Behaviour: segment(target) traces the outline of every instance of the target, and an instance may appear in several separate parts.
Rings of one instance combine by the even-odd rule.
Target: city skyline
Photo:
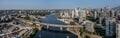
[[[110,8],[115,7],[120,5],[120,1],[118,0],[89,0],[91,1],[85,0],[33,0],[35,1],[31,0],[0,0],[0,9],[69,9],[78,7],[83,8],[101,8],[107,6],[112,7]]]

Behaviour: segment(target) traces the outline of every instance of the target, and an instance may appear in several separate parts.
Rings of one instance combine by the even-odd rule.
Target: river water
[[[42,24],[43,23],[56,24],[66,24],[64,22],[57,20],[57,16],[58,18],[59,14],[54,14],[56,13],[48,15],[47,14],[46,18],[41,19]]]
[[[56,32],[44,30],[37,32],[35,36],[33,37],[36,38],[77,38],[77,36],[71,33],[60,32]],[[57,16],[58,18],[59,14],[49,14],[51,15],[47,15],[46,18],[41,19],[42,24],[43,23],[56,24],[60,24],[64,25],[65,23],[61,21],[57,20]]]

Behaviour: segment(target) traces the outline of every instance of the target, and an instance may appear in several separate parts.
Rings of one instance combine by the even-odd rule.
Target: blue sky
[[[78,7],[83,8],[101,8],[105,6],[115,7],[120,5],[120,0],[0,0],[0,9],[64,9],[65,8],[66,9],[71,8],[69,9]]]

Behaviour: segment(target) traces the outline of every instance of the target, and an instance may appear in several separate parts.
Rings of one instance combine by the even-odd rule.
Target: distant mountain
[[[116,6],[118,7],[111,8],[114,9],[120,9],[120,6]]]

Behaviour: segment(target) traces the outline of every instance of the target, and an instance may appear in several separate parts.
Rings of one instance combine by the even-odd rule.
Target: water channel
[[[77,36],[71,33],[59,32],[51,31],[44,30],[37,32],[35,36],[33,37],[36,38],[77,38]],[[58,18],[59,14],[49,14],[51,15],[47,15],[46,18],[41,19],[39,20],[43,23],[56,24],[60,24],[65,25],[65,23],[61,21],[57,20],[57,16]]]

